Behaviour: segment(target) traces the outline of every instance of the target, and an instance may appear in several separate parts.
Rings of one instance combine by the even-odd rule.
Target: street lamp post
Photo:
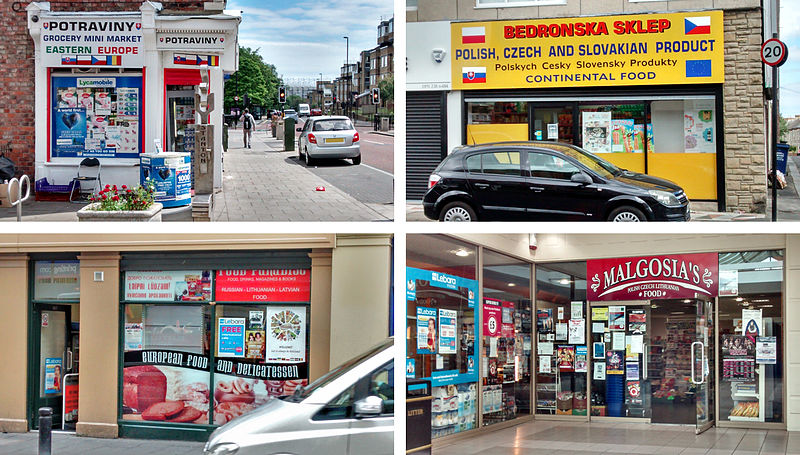
[[[346,115],[350,118],[349,111],[350,86],[350,81],[349,70],[350,72],[349,63],[349,36],[342,37],[346,40],[346,56],[345,69],[347,76],[347,80],[345,86],[345,101],[347,102],[346,107]]]

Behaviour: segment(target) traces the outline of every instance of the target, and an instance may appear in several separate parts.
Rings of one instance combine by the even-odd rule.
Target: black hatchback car
[[[429,218],[442,221],[511,220],[569,221],[576,220],[624,221],[688,221],[690,217],[689,201],[681,187],[667,180],[624,170],[578,147],[567,144],[551,142],[502,142],[460,147],[444,159],[430,176],[428,190],[423,199],[424,213]]]

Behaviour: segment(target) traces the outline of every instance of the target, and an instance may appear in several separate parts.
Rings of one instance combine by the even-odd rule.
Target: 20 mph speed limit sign
[[[764,63],[770,66],[781,66],[786,60],[788,56],[788,49],[784,43],[776,38],[772,38],[763,43],[761,50],[761,58]]]

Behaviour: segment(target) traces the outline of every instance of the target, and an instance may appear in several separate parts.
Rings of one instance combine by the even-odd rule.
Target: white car
[[[298,141],[298,157],[305,160],[306,164],[310,165],[315,159],[325,158],[351,159],[354,165],[360,164],[361,158],[359,139],[359,134],[348,117],[342,116],[318,116],[308,118],[303,126],[296,129],[300,134]]]
[[[311,113],[310,112],[310,108],[309,104],[300,104],[299,103],[297,112],[300,117],[309,117]]]

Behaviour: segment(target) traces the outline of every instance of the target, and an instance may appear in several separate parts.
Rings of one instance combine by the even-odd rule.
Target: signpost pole
[[[779,129],[779,115],[778,76],[779,66],[772,67],[772,86],[773,90],[772,113],[771,149],[772,171],[772,221],[777,221],[777,207],[778,203],[777,198],[777,148]],[[778,34],[773,32],[773,38],[777,40]]]

